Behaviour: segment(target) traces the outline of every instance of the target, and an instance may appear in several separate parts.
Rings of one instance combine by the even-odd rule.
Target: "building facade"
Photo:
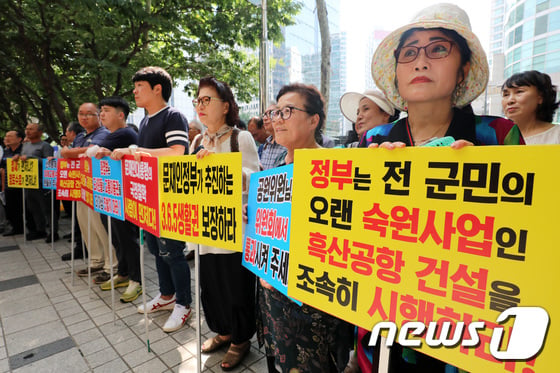
[[[529,70],[537,70],[551,76],[554,85],[560,85],[560,0],[493,0],[492,5],[491,46],[490,44],[492,74],[487,94],[488,113],[494,115],[503,115],[501,107],[501,87],[504,81],[513,74]],[[555,121],[560,120],[557,112]]]

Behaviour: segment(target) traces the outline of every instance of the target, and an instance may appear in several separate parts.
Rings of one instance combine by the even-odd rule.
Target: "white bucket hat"
[[[363,98],[367,98],[374,102],[380,109],[391,116],[394,115],[395,110],[392,104],[387,99],[383,93],[377,90],[366,90],[364,93],[350,92],[345,93],[340,99],[339,105],[342,113],[347,119],[353,123],[357,122],[357,112],[360,102]]]
[[[459,107],[466,106],[479,96],[486,88],[488,82],[489,70],[486,55],[478,38],[471,30],[469,18],[464,10],[453,4],[441,3],[423,9],[414,17],[410,23],[390,33],[381,43],[374,53],[372,60],[372,75],[377,86],[382,89],[389,101],[401,110],[405,110],[406,103],[400,95],[395,84],[395,77],[396,61],[394,53],[397,48],[403,33],[414,28],[423,28],[427,29],[442,28],[455,31],[465,39],[472,53],[470,64],[470,69],[455,99],[455,105]]]

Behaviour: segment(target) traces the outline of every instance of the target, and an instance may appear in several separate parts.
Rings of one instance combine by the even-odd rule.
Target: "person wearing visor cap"
[[[392,122],[398,118],[400,111],[396,110],[393,105],[389,102],[382,92],[375,90],[367,90],[363,93],[353,92],[348,92],[343,95],[340,100],[340,108],[343,115],[354,124],[355,131],[360,141],[354,142],[348,145],[348,147],[358,147],[361,142],[363,145],[364,134],[369,130],[376,126]]]

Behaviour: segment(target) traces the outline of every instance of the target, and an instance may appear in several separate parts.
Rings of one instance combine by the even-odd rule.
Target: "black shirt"
[[[156,114],[151,116],[145,116],[140,123],[138,143],[140,147],[156,149],[169,147],[173,145],[181,145],[185,146],[185,154],[188,154],[188,122],[185,116],[176,109],[171,107],[166,107]]]
[[[128,127],[123,127],[125,128],[120,128],[106,136],[100,143],[99,146],[104,147],[112,151],[117,148],[125,148],[133,144],[137,144],[138,140],[138,136],[136,132],[132,128]]]

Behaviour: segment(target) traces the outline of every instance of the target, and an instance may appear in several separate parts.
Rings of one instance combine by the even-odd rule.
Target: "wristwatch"
[[[131,155],[134,155],[137,151],[138,150],[138,146],[134,144],[133,144],[128,147]]]

